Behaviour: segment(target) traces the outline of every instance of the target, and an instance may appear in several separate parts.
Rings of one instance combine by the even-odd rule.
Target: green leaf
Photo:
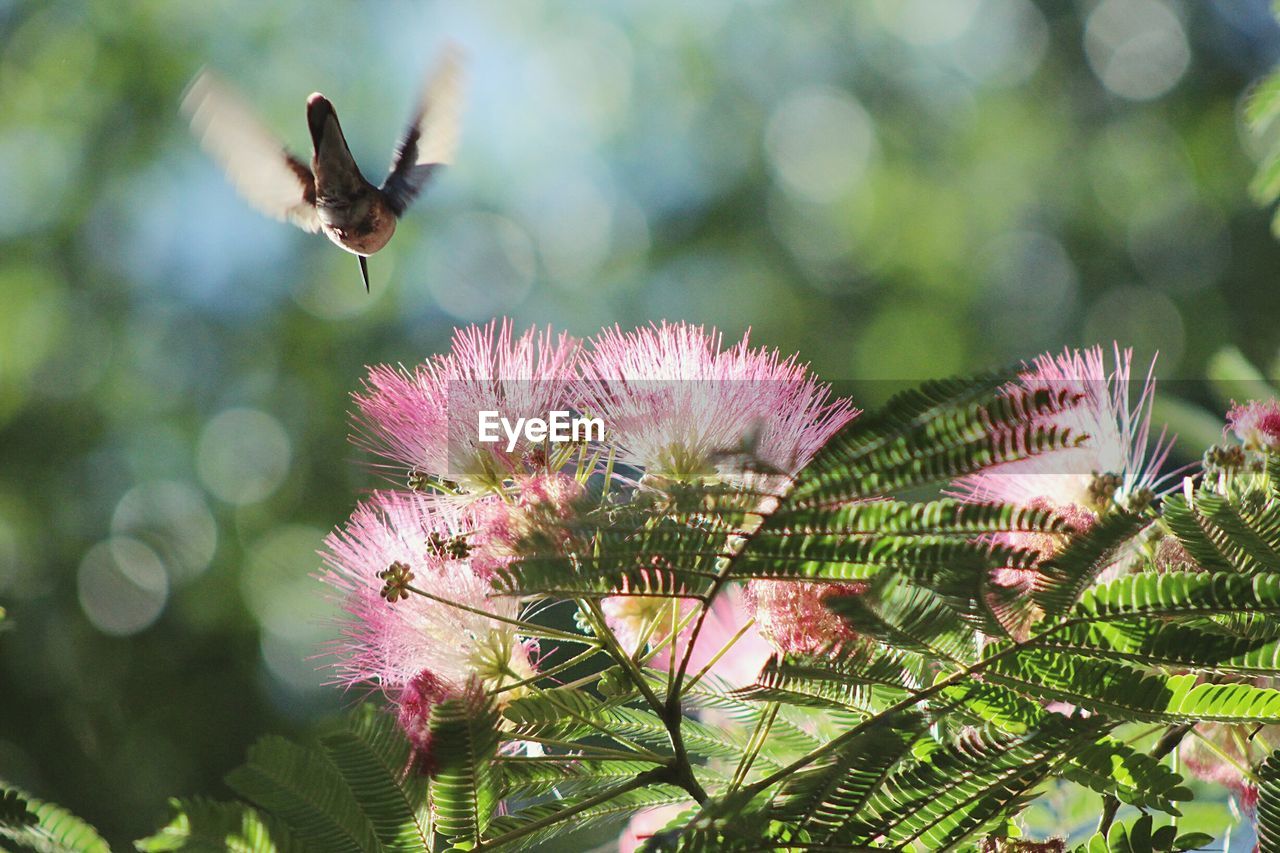
[[[170,823],[153,835],[137,842],[135,846],[145,853],[163,853],[167,851],[185,851],[192,853],[305,853],[308,848],[298,843],[283,827],[246,805],[238,803],[220,803],[202,799],[181,800],[172,798],[170,804],[175,813]]]
[[[884,782],[891,772],[908,754],[909,748],[927,727],[924,718],[916,714],[900,714],[883,718],[869,725],[865,731],[845,743],[821,762],[785,780],[778,796],[779,813],[783,819],[809,832],[814,841],[830,844],[844,839],[843,831],[864,809],[869,799]]]
[[[1258,133],[1264,130],[1280,113],[1280,73],[1272,72],[1252,86],[1245,98],[1243,116],[1251,132]]]
[[[5,790],[0,793],[0,828],[10,828],[15,829],[36,824],[39,820],[35,813],[29,810],[27,800],[15,790]]]
[[[1194,503],[1189,502],[1185,495],[1176,495],[1166,499],[1163,511],[1165,522],[1187,551],[1202,567],[1215,571],[1234,571],[1246,574],[1254,574],[1280,571],[1280,500],[1268,492],[1254,491],[1241,496],[1228,497],[1203,488],[1193,494]]]
[[[822,707],[842,707],[868,712],[873,708],[869,696],[874,690],[885,705],[903,698],[915,683],[914,677],[895,656],[877,650],[867,645],[854,643],[844,647],[834,647],[819,655],[775,655],[767,661],[754,685],[736,691],[734,695],[755,700],[784,701],[792,704]]]
[[[975,730],[900,767],[871,796],[866,818],[861,818],[851,840],[867,842],[883,834],[897,847],[918,841],[927,849],[940,850],[981,832],[1023,807],[1036,786],[1081,743],[1094,739],[1107,724],[1102,721],[1050,715],[1040,726],[1017,736],[993,730]]]
[[[553,802],[533,804],[507,815],[495,817],[489,825],[485,850],[524,851],[568,831],[587,830],[598,832],[609,826],[622,824],[643,809],[689,802],[689,794],[681,788],[657,783],[620,793],[601,803],[578,810],[580,805],[588,799],[587,794],[570,797]],[[510,833],[519,833],[517,838],[494,845],[494,841]],[[563,820],[556,819],[569,812],[573,812]]]
[[[1118,553],[1148,522],[1140,515],[1117,509],[1103,515],[1087,533],[1074,536],[1062,550],[1043,563],[1036,578],[1032,596],[1050,617],[1057,616],[1066,611],[1106,568],[1114,562]]]
[[[529,798],[541,796],[553,791],[561,798],[582,793],[590,794],[628,780],[653,767],[651,762],[616,760],[602,761],[565,756],[563,761],[552,761],[543,756],[524,757],[512,756],[501,760],[502,797]]]
[[[62,807],[30,797],[22,791],[0,782],[0,841],[6,840],[45,853],[109,853],[109,847],[94,828]]]
[[[1256,770],[1258,789],[1258,798],[1256,808],[1256,825],[1259,847],[1263,851],[1273,851],[1280,850],[1280,749],[1269,755]]]
[[[725,798],[709,800],[700,807],[686,810],[645,841],[639,849],[640,853],[755,853],[762,850],[782,850],[807,849],[813,840],[808,832],[784,821],[775,819],[762,801],[743,803],[741,796],[731,795]]]
[[[624,741],[629,740],[661,748],[669,745],[670,737],[666,724],[656,715],[646,710],[599,702],[581,691],[544,691],[545,695],[531,695],[512,701],[503,715],[515,725],[507,737],[517,741],[522,734],[568,740],[609,731]],[[687,748],[693,756],[735,760],[740,759],[747,747],[745,734],[737,730],[722,730],[686,717],[681,722],[681,732]],[[766,749],[758,759],[765,764],[778,766]],[[565,712],[571,706],[573,714]]]
[[[382,851],[382,847],[372,825],[350,788],[337,769],[320,751],[303,747],[277,736],[266,736],[250,748],[247,762],[226,776],[227,784],[241,796],[280,820],[299,841],[318,851]]]
[[[856,632],[872,638],[895,650],[899,649],[949,660],[969,659],[977,645],[975,631],[960,616],[950,602],[934,591],[888,575],[874,580],[863,594],[832,596],[825,602],[828,609],[845,619]],[[978,572],[989,573],[991,567],[983,566]]]
[[[1183,778],[1164,763],[1143,753],[1112,737],[1101,737],[1096,742],[1080,744],[1063,769],[1063,775],[1070,780],[1100,793],[1113,795],[1122,802],[1144,808],[1156,809],[1174,815],[1181,814],[1174,803],[1193,799],[1193,792],[1185,784]]]
[[[394,718],[370,705],[365,705],[320,739],[322,746],[349,786],[362,811],[367,815],[379,840],[388,851],[422,850],[429,845],[432,834],[426,777],[409,769],[412,748],[400,730]]]
[[[1123,720],[1138,720],[1163,723],[1207,721],[1245,723],[1280,723],[1280,691],[1243,684],[1198,683],[1195,675],[1164,676],[1153,674],[1113,661],[1091,660],[1043,649],[1030,648],[1000,659],[985,669],[985,677],[1039,700],[1068,702],[1099,714],[1107,714]]]
[[[1086,591],[1071,617],[1085,621],[1125,620],[1135,616],[1169,617],[1226,614],[1280,614],[1280,575],[1264,574],[1251,577],[1227,572],[1170,572],[1158,574],[1136,574],[1124,576]]]
[[[943,499],[919,503],[879,499],[831,506],[809,506],[791,507],[788,503],[767,519],[758,535],[779,531],[851,535],[952,536],[970,539],[977,535],[1001,532],[1026,532],[1069,533],[1071,528],[1051,510],[1002,504]]]
[[[1239,636],[1222,631],[1216,624],[1213,630],[1192,624],[1138,618],[1103,622],[1088,622],[1070,626],[1067,631],[1056,631],[1045,637],[1043,643],[1056,649],[1094,658],[1104,658],[1149,667],[1172,667],[1259,676],[1280,676],[1280,642],[1264,637]]]
[[[477,844],[488,826],[498,801],[499,775],[493,763],[498,747],[498,714],[491,700],[474,688],[467,696],[446,701],[433,708],[429,724],[434,770],[430,793],[432,810],[436,818],[436,829],[460,848],[467,849]]]
[[[1009,388],[1010,372],[994,372],[971,378],[928,382],[895,397],[881,410],[862,414],[833,436],[799,475],[789,501],[795,506],[830,504],[860,498],[875,497],[953,479],[992,465],[1075,444],[1079,439],[1068,431],[1042,425],[1046,416],[1073,406],[1078,400],[1069,394],[1045,391],[1025,392]]]

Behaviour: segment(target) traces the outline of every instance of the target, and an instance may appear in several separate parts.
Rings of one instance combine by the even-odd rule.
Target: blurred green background
[[[320,660],[331,608],[311,574],[321,538],[378,479],[347,439],[348,398],[368,362],[417,360],[445,348],[453,325],[502,315],[590,334],[606,324],[685,318],[797,353],[867,406],[883,399],[890,384],[1010,361],[1066,345],[1120,340],[1159,360],[1176,393],[1209,409],[1169,409],[1211,439],[1219,401],[1199,378],[1233,366],[1211,358],[1228,344],[1270,373],[1280,346],[1280,250],[1245,190],[1255,162],[1239,118],[1241,93],[1280,56],[1280,35],[1263,0],[1045,0],[884,0],[375,3],[0,0],[0,601],[14,624],[0,639],[0,776],[76,810],[116,841],[139,837],[164,821],[168,794],[227,794],[219,780],[262,732],[301,733],[313,719],[359,699],[326,686]],[[206,63],[238,86],[297,150],[305,151],[304,98],[319,89],[335,100],[356,157],[379,178],[436,48],[451,37],[469,52],[471,87],[461,154],[372,262],[373,295],[365,296],[354,259],[329,244],[254,214],[197,148],[176,111],[183,86]]]

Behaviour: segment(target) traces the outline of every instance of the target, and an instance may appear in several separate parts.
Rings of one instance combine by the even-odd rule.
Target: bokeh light
[[[114,511],[111,523],[112,533],[146,542],[159,556],[170,579],[175,583],[187,581],[205,572],[214,557],[217,543],[217,525],[207,503],[198,490],[188,484],[172,481],[152,481],[137,485],[123,496]]]
[[[123,537],[116,537],[96,545],[87,552],[80,564],[77,577],[81,608],[92,624],[107,635],[124,636],[135,634],[148,628],[163,611],[168,595],[168,580],[163,563],[154,551],[139,541]]]
[[[202,483],[218,498],[228,503],[238,505],[254,503],[267,497],[280,486],[289,470],[291,450],[289,438],[279,421],[267,413],[251,409],[237,408],[224,411],[209,420],[201,432],[196,450],[196,466]]]
[[[1089,14],[1085,35],[1085,48],[1090,65],[1108,90],[1130,100],[1149,100],[1162,96],[1177,84],[1189,66],[1191,53],[1182,24],[1168,5],[1160,0],[1104,0]]]

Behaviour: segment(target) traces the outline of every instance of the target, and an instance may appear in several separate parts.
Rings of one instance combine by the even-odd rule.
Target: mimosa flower
[[[1272,451],[1280,449],[1280,402],[1273,400],[1262,401],[1255,400],[1242,404],[1234,404],[1227,415],[1228,428],[1239,439],[1246,449],[1257,451]]]
[[[482,444],[479,440],[479,412],[494,411],[513,422],[518,418],[547,418],[552,410],[568,410],[566,394],[574,377],[579,343],[567,335],[530,329],[517,336],[509,320],[455,330],[450,354],[433,357],[412,370],[399,366],[379,365],[370,369],[363,392],[353,395],[359,411],[356,442],[417,475],[429,475],[459,481],[465,490],[481,493],[527,467],[525,459],[537,450],[522,438],[510,452],[503,441]]]
[[[1040,355],[1016,383],[1020,390],[1070,394],[1080,399],[1072,408],[1045,417],[1042,424],[1068,428],[1082,441],[1078,445],[995,466],[960,480],[954,485],[959,492],[977,500],[1000,501],[1026,506],[1038,499],[1050,507],[1083,509],[1095,514],[1112,504],[1149,501],[1161,485],[1160,470],[1173,444],[1162,435],[1152,445],[1150,431],[1151,409],[1156,383],[1149,368],[1135,400],[1130,393],[1132,351],[1116,350],[1110,371],[1100,346],[1082,350],[1068,350],[1058,356]]]
[[[794,654],[815,654],[837,642],[857,639],[859,635],[840,617],[825,606],[825,601],[832,596],[857,595],[866,591],[866,585],[859,583],[816,583],[757,580],[749,584],[749,594],[753,603],[757,627],[761,635],[780,652]]]
[[[720,332],[699,326],[664,323],[626,333],[617,328],[606,330],[593,340],[583,360],[583,377],[578,394],[583,410],[604,419],[607,441],[618,451],[620,462],[643,469],[646,476],[682,482],[741,478],[745,470],[770,475],[793,473],[805,464],[829,437],[858,413],[847,400],[832,398],[828,387],[816,381],[794,357],[784,358],[776,351],[749,347],[747,338],[726,349]]]
[[[464,695],[472,682],[491,692],[534,676],[536,644],[519,636],[511,622],[519,616],[519,606],[514,598],[491,596],[488,579],[472,567],[466,538],[475,527],[475,514],[437,500],[409,494],[379,493],[357,508],[346,526],[326,538],[324,580],[341,592],[346,616],[335,650],[337,682],[379,690],[398,707],[401,724],[420,752],[430,752],[426,734],[431,708],[443,700]],[[518,687],[498,693],[499,703],[521,694]]]
[[[1109,507],[1120,506],[1136,509],[1149,504],[1163,489],[1167,478],[1160,473],[1173,443],[1162,434],[1152,442],[1150,420],[1156,382],[1149,368],[1135,398],[1130,392],[1132,352],[1115,349],[1113,367],[1109,368],[1101,346],[1082,350],[1068,350],[1057,356],[1041,355],[1019,379],[1015,388],[1025,392],[1046,391],[1078,398],[1073,407],[1041,418],[1042,425],[1069,429],[1080,443],[996,466],[958,480],[952,487],[961,497],[1052,510],[1076,532],[1087,531]],[[994,537],[998,543],[1038,551],[1045,559],[1063,548],[1067,536],[1031,533],[1007,533]],[[1034,578],[1035,570],[1003,570],[996,573],[995,582],[1008,586],[1024,586]],[[1124,556],[1098,578],[1106,581],[1127,570],[1128,562]]]

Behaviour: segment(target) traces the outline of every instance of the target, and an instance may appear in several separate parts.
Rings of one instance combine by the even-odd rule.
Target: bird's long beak
[[[363,282],[366,288],[366,292],[369,293],[370,289],[367,264],[367,258],[362,255],[357,255]]]

